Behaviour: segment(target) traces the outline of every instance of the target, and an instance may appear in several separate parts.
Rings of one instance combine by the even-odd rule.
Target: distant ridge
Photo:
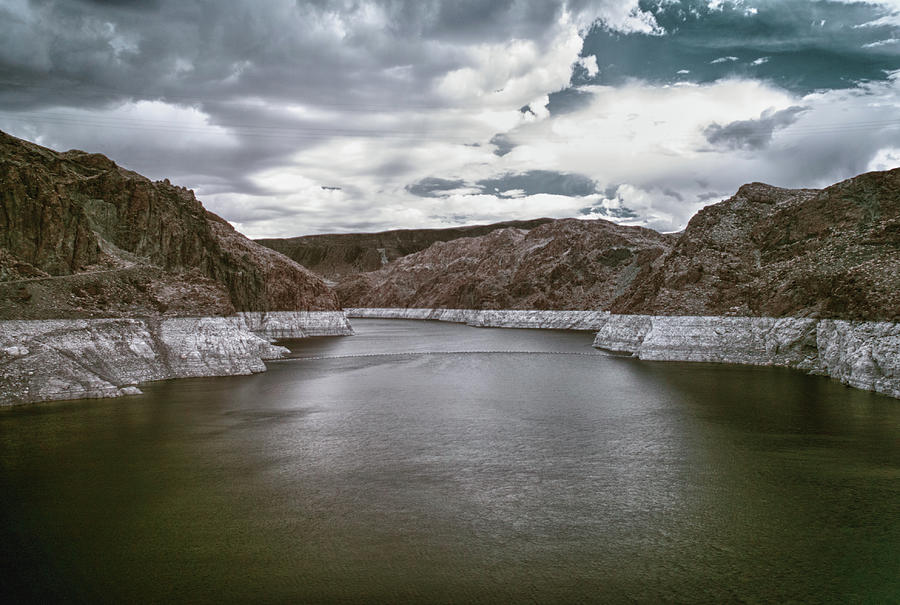
[[[334,279],[353,274],[381,269],[386,263],[426,248],[436,242],[453,240],[461,238],[482,236],[499,229],[513,227],[521,229],[530,229],[552,221],[549,217],[536,219],[511,221],[482,225],[436,229],[402,229],[370,233],[326,234],[302,236],[291,238],[259,239],[255,242],[284,254],[309,269],[329,279]]]
[[[343,278],[336,287],[343,306],[492,309],[601,309],[623,314],[806,317],[860,320],[900,321],[900,168],[888,171],[866,173],[823,189],[784,189],[755,182],[741,187],[733,197],[698,211],[682,233],[667,235],[599,220],[582,221],[573,219],[550,221],[526,232],[514,229],[498,230],[486,235],[441,243],[405,256],[379,270]]]

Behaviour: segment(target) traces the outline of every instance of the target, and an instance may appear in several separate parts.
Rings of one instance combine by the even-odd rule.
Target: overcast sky
[[[743,182],[760,181],[784,187],[820,187],[863,172],[900,166],[900,0],[861,2],[797,0],[614,0],[205,0],[0,0],[0,130],[52,148],[99,151],[132,170],[194,189],[201,202],[253,238],[413,227],[442,227],[545,216],[599,218],[678,231],[700,207],[730,196]]]

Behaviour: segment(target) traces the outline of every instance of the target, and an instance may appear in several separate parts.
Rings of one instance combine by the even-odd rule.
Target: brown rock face
[[[613,312],[676,315],[725,314],[759,316],[802,316],[849,319],[900,320],[900,169],[864,174],[821,190],[787,190],[756,183],[744,186],[730,199],[702,210],[692,218],[682,236],[651,278],[635,284],[610,307]]]
[[[605,308],[634,282],[646,279],[656,259],[669,250],[674,238],[644,228],[619,226],[603,220],[564,219],[547,222],[528,231],[512,228],[497,230],[486,235],[436,243],[425,250],[401,258],[381,270],[346,278],[338,284],[337,291],[343,305],[350,307],[431,307],[486,309],[590,309]]]
[[[344,306],[545,309],[605,309],[624,314],[781,316],[900,321],[900,169],[864,174],[821,190],[808,189],[790,190],[757,183],[742,186],[733,198],[700,210],[680,236],[665,236],[651,231],[599,221],[554,220],[530,230],[504,229],[484,236],[437,243],[426,250],[401,258],[381,270],[343,279],[336,288]]]
[[[255,242],[284,254],[309,269],[330,279],[337,279],[362,272],[376,271],[398,258],[423,250],[436,242],[444,242],[466,237],[477,237],[501,229],[511,227],[529,230],[553,219],[541,218],[532,220],[503,222],[494,224],[442,229],[410,229],[371,233],[331,234],[305,236],[283,239],[260,239]]]
[[[105,156],[77,151],[58,153],[0,132],[0,317],[63,317],[168,314],[193,315],[230,313],[236,310],[263,310],[336,309],[337,300],[321,279],[285,257],[256,244],[235,231],[224,220],[206,211],[191,191],[164,182],[155,182],[118,166]]]

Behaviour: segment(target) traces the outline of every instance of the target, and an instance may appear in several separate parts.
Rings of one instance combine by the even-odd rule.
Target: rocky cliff
[[[542,224],[528,231],[512,228],[497,230],[483,236],[436,243],[425,250],[400,258],[381,270],[345,278],[336,287],[341,303],[348,307],[401,307],[491,309],[605,309],[633,283],[647,279],[656,261],[670,249],[674,238],[648,229],[621,226],[602,220],[561,219]]]
[[[285,255],[318,274],[330,279],[338,279],[342,277],[381,269],[388,263],[407,255],[424,249],[435,243],[470,237],[477,237],[500,229],[512,227],[526,230],[551,221],[553,219],[542,218],[533,220],[511,221],[491,224],[441,229],[408,229],[371,233],[331,234],[315,235],[278,239],[260,239],[254,241]]]
[[[634,282],[609,308],[616,313],[663,315],[722,315],[837,318],[852,320],[900,320],[900,169],[860,175],[822,190],[788,190],[757,183],[745,185],[729,200],[702,209],[694,216],[675,245],[648,279]]]
[[[220,217],[206,211],[191,191],[164,181],[155,182],[122,168],[104,156],[77,151],[58,152],[0,133],[0,270],[0,318],[38,318],[103,316],[222,315],[236,311],[327,310],[338,308],[336,298],[322,280],[293,261],[242,236]]]

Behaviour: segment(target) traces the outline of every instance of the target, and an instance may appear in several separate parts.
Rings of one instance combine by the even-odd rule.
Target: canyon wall
[[[527,230],[552,221],[549,217],[530,220],[511,221],[482,225],[436,229],[403,229],[372,233],[353,233],[312,235],[288,238],[257,239],[257,243],[281,253],[325,278],[336,280],[349,275],[379,270],[389,263],[399,258],[426,249],[434,243],[481,236],[500,229],[512,227]]]
[[[823,189],[784,189],[759,183],[744,184],[730,199],[703,208],[691,219],[683,233],[647,279],[635,280],[607,309],[618,314],[780,317],[809,317],[869,321],[900,321],[900,168],[887,171],[865,173]]]
[[[649,278],[658,259],[670,250],[676,237],[639,227],[620,226],[604,220],[559,219],[539,225],[529,230],[510,228],[496,230],[486,235],[436,243],[424,250],[402,257],[378,271],[363,273],[342,279],[335,288],[343,307],[394,307],[547,310],[576,310],[606,308],[633,284]]]
[[[0,319],[51,319],[66,318],[230,315],[236,311],[338,310],[339,306],[332,290],[317,276],[290,259],[239,234],[227,221],[207,211],[190,190],[165,181],[154,181],[119,166],[105,156],[78,151],[58,152],[0,133],[0,267]]]

